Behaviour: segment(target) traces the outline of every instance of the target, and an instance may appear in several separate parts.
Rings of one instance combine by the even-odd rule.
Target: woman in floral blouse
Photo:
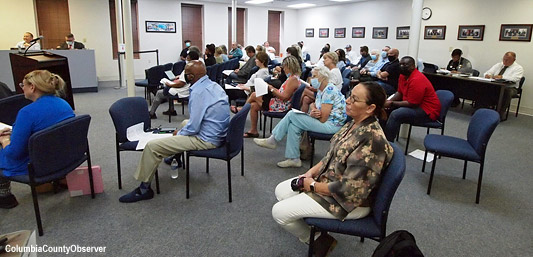
[[[269,138],[265,139],[254,139],[255,143],[263,147],[271,149],[276,148],[277,142],[282,140],[287,135],[287,143],[285,151],[286,160],[276,163],[280,168],[293,167],[301,167],[299,145],[302,133],[305,131],[310,131],[329,134],[335,134],[345,123],[346,117],[346,104],[344,96],[333,84],[329,83],[330,72],[328,68],[322,66],[313,69],[313,75],[310,81],[313,88],[318,90],[315,103],[311,104],[309,115],[299,112],[291,111],[277,124]]]
[[[275,193],[279,202],[274,205],[272,211],[274,220],[285,229],[297,237],[303,242],[309,242],[310,227],[304,222],[303,217],[336,218],[340,220],[349,219],[358,219],[367,216],[371,211],[373,192],[379,184],[381,172],[387,167],[393,155],[393,150],[386,138],[376,118],[384,118],[385,114],[383,108],[386,98],[384,90],[374,82],[365,82],[355,86],[346,103],[346,112],[353,120],[340,129],[332,138],[329,151],[323,159],[316,165],[299,177],[303,177],[303,186],[299,192],[292,191],[290,184],[293,178],[282,182],[276,187]],[[316,242],[318,251],[315,255],[320,256],[330,251],[336,245],[336,239],[323,232]]]

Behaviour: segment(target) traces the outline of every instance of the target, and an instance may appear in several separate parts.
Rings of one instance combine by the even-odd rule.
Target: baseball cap
[[[351,45],[349,43],[348,46],[347,44],[345,48],[351,48]]]

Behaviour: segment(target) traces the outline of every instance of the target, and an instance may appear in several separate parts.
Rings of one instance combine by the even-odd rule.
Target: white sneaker
[[[278,167],[283,168],[295,167],[297,168],[302,167],[302,163],[299,159],[296,161],[292,159],[287,159],[285,160],[277,163],[277,165]]]
[[[259,146],[270,149],[275,149],[277,145],[273,144],[268,143],[268,139],[264,139],[254,138],[254,142]]]

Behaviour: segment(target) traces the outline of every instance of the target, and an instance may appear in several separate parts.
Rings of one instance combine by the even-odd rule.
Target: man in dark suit
[[[83,49],[85,48],[84,44],[80,42],[75,41],[74,36],[72,33],[69,33],[65,38],[66,41],[61,43],[62,44],[58,46],[57,49],[64,50]]]

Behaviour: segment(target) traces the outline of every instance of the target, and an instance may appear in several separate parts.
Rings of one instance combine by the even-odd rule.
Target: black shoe
[[[154,114],[150,114],[150,119],[157,119],[157,117],[155,113]]]
[[[144,200],[152,199],[154,197],[154,193],[152,189],[150,187],[143,195],[141,192],[140,188],[138,187],[131,192],[119,198],[119,201],[125,203],[131,203],[139,201]]]
[[[166,110],[168,111],[164,111],[163,114],[164,115],[166,115],[177,116],[177,112],[174,110]]]
[[[322,232],[318,239],[316,241],[315,239],[313,250],[314,248],[314,256],[319,257],[323,257],[328,256],[335,247],[337,243],[337,240],[325,232]]]
[[[10,209],[16,207],[18,204],[18,202],[13,194],[8,194],[8,195],[0,197],[0,208],[5,209]]]

